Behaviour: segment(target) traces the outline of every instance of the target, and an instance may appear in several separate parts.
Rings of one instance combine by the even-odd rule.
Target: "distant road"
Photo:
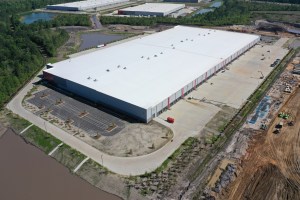
[[[99,20],[97,15],[92,15],[91,18],[93,24],[95,29],[101,29],[103,27],[101,23],[100,24],[100,20]]]

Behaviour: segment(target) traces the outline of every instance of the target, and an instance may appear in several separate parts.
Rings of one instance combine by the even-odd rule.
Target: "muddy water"
[[[21,138],[10,131],[7,131],[0,139],[0,199],[7,200],[78,200],[87,200],[91,199],[104,200],[120,200],[120,198],[100,190],[92,186],[80,178],[72,174],[63,166],[33,146],[25,143]]]

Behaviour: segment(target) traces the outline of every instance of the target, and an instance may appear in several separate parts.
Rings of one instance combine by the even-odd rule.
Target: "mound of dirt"
[[[277,200],[292,200],[300,198],[300,190],[299,183],[285,177],[278,167],[272,164],[269,164],[258,169],[254,175],[251,181],[243,193],[243,198],[246,199],[264,200],[268,199]]]

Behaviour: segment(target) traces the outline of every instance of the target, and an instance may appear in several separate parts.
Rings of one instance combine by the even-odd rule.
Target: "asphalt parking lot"
[[[50,114],[66,123],[70,124],[84,131],[90,135],[95,136],[99,134],[103,136],[112,136],[118,133],[124,128],[125,124],[121,119],[96,108],[69,97],[65,95],[51,89],[45,89],[34,94],[34,96],[26,101],[34,105],[39,109],[34,113],[39,116],[41,115]]]

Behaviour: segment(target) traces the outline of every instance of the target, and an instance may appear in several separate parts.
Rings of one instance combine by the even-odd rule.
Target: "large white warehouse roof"
[[[115,4],[124,2],[128,2],[130,0],[86,0],[84,1],[80,1],[67,3],[52,5],[48,5],[47,8],[48,9],[69,10],[67,9],[78,10],[85,10],[100,7],[102,7]]]
[[[100,92],[107,95],[146,109],[156,105],[195,79],[236,53],[250,44],[258,40],[259,36],[247,34],[181,26],[176,26],[174,28],[161,32],[129,41],[112,47],[105,47],[95,52],[84,55],[53,64],[53,68],[45,70],[48,73],[79,84]]]
[[[167,15],[171,13],[181,9],[185,7],[185,5],[184,4],[180,4],[162,3],[146,3],[144,4],[132,7],[125,8],[120,10],[120,11],[125,13],[126,15],[126,12],[135,13],[135,15],[151,15],[151,13],[157,14],[157,15],[161,14],[163,16]]]

